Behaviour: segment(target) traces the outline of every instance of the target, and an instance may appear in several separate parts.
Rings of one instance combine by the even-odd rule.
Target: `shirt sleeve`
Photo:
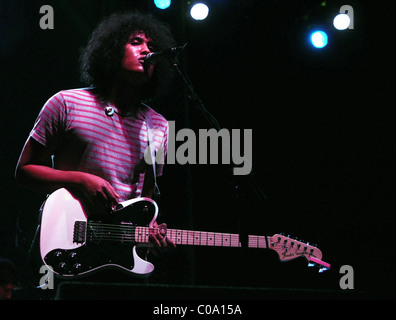
[[[31,137],[41,144],[48,148],[52,150],[56,150],[61,143],[62,139],[62,133],[64,132],[66,125],[66,110],[65,103],[63,97],[61,93],[57,93],[48,100],[44,105],[40,112],[30,133],[30,137]]]

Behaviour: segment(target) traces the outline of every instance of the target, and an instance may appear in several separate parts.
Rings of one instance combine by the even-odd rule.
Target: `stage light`
[[[205,20],[209,13],[209,9],[207,5],[203,3],[198,3],[194,5],[193,5],[190,11],[190,15],[191,15],[193,19],[198,20]]]
[[[339,30],[343,30],[347,29],[350,25],[351,21],[350,17],[346,14],[339,14],[334,18],[333,23],[334,27]]]
[[[171,4],[171,0],[154,0],[154,3],[157,8],[162,9],[167,9]]]
[[[325,47],[328,43],[328,38],[327,34],[323,31],[316,31],[312,33],[311,34],[310,38],[312,45],[316,48],[320,48],[318,49]]]

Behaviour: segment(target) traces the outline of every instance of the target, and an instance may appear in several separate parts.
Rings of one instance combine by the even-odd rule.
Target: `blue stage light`
[[[323,31],[316,31],[312,33],[311,34],[310,38],[312,45],[316,48],[320,48],[318,49],[325,47],[328,43],[328,38],[327,34]]]
[[[154,0],[154,3],[157,8],[162,9],[167,9],[171,4],[171,0]]]

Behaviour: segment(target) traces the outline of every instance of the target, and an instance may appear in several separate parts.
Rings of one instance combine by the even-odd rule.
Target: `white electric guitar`
[[[44,264],[58,276],[69,278],[82,276],[104,268],[116,268],[134,275],[149,275],[154,269],[153,264],[146,260],[145,253],[142,258],[139,249],[151,247],[150,234],[157,232],[165,235],[177,245],[187,245],[233,247],[242,247],[239,235],[235,234],[171,229],[152,227],[158,214],[158,207],[155,201],[149,198],[136,198],[121,203],[109,213],[100,215],[87,215],[80,200],[67,190],[63,188],[51,194],[46,200],[42,207],[40,239],[40,253]],[[249,235],[246,245],[251,248],[260,248],[276,250],[281,261],[287,261],[300,257],[305,257],[310,266],[317,265],[320,272],[329,269],[330,265],[322,260],[322,253],[318,248],[282,235],[275,234],[274,236],[265,236]]]

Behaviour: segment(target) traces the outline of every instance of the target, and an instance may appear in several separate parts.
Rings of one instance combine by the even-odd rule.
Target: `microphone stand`
[[[184,85],[188,92],[188,96],[196,105],[210,125],[219,131],[221,128],[216,118],[209,112],[200,98],[193,88],[193,86],[180,69],[175,55],[170,62],[172,66],[176,71],[179,75],[182,80]],[[268,196],[263,192],[252,173],[249,173],[247,176],[248,185],[259,202],[259,203],[263,204],[267,199],[268,201]],[[244,196],[238,184],[235,181],[234,191],[239,199]],[[228,168],[232,171],[232,167]],[[184,47],[187,45],[185,43]]]
[[[238,228],[239,240],[243,248],[249,248],[248,247],[248,236],[250,233],[250,222],[253,218],[252,213],[258,211],[246,208],[246,204],[251,201],[246,201],[246,195],[244,191],[240,186],[241,179],[237,180],[235,176],[233,176],[232,168],[229,164],[227,173],[230,174],[229,178],[232,185],[232,194],[236,200],[232,205],[235,213],[236,227]],[[187,90],[188,95],[187,98],[192,100],[196,108],[200,110],[208,123],[218,131],[221,129],[221,128],[216,118],[209,112],[200,98],[193,88],[193,86],[180,69],[177,61],[177,57],[175,55],[169,62],[176,71],[182,80],[184,86]],[[246,176],[247,188],[249,188],[252,195],[254,195],[261,208],[265,208],[268,198],[266,194],[264,193],[251,172]],[[249,253],[245,249],[241,251],[242,257],[242,261],[246,260],[246,254]],[[246,272],[247,265],[243,264],[240,267],[242,273]]]
[[[206,119],[210,125],[214,127],[217,131],[221,129],[219,124],[215,117],[208,111],[200,98],[196,93],[190,81],[189,82],[180,69],[177,62],[175,58],[171,66],[175,68],[175,69],[179,75],[188,91],[189,97],[189,98],[197,104],[198,108],[203,114]]]

